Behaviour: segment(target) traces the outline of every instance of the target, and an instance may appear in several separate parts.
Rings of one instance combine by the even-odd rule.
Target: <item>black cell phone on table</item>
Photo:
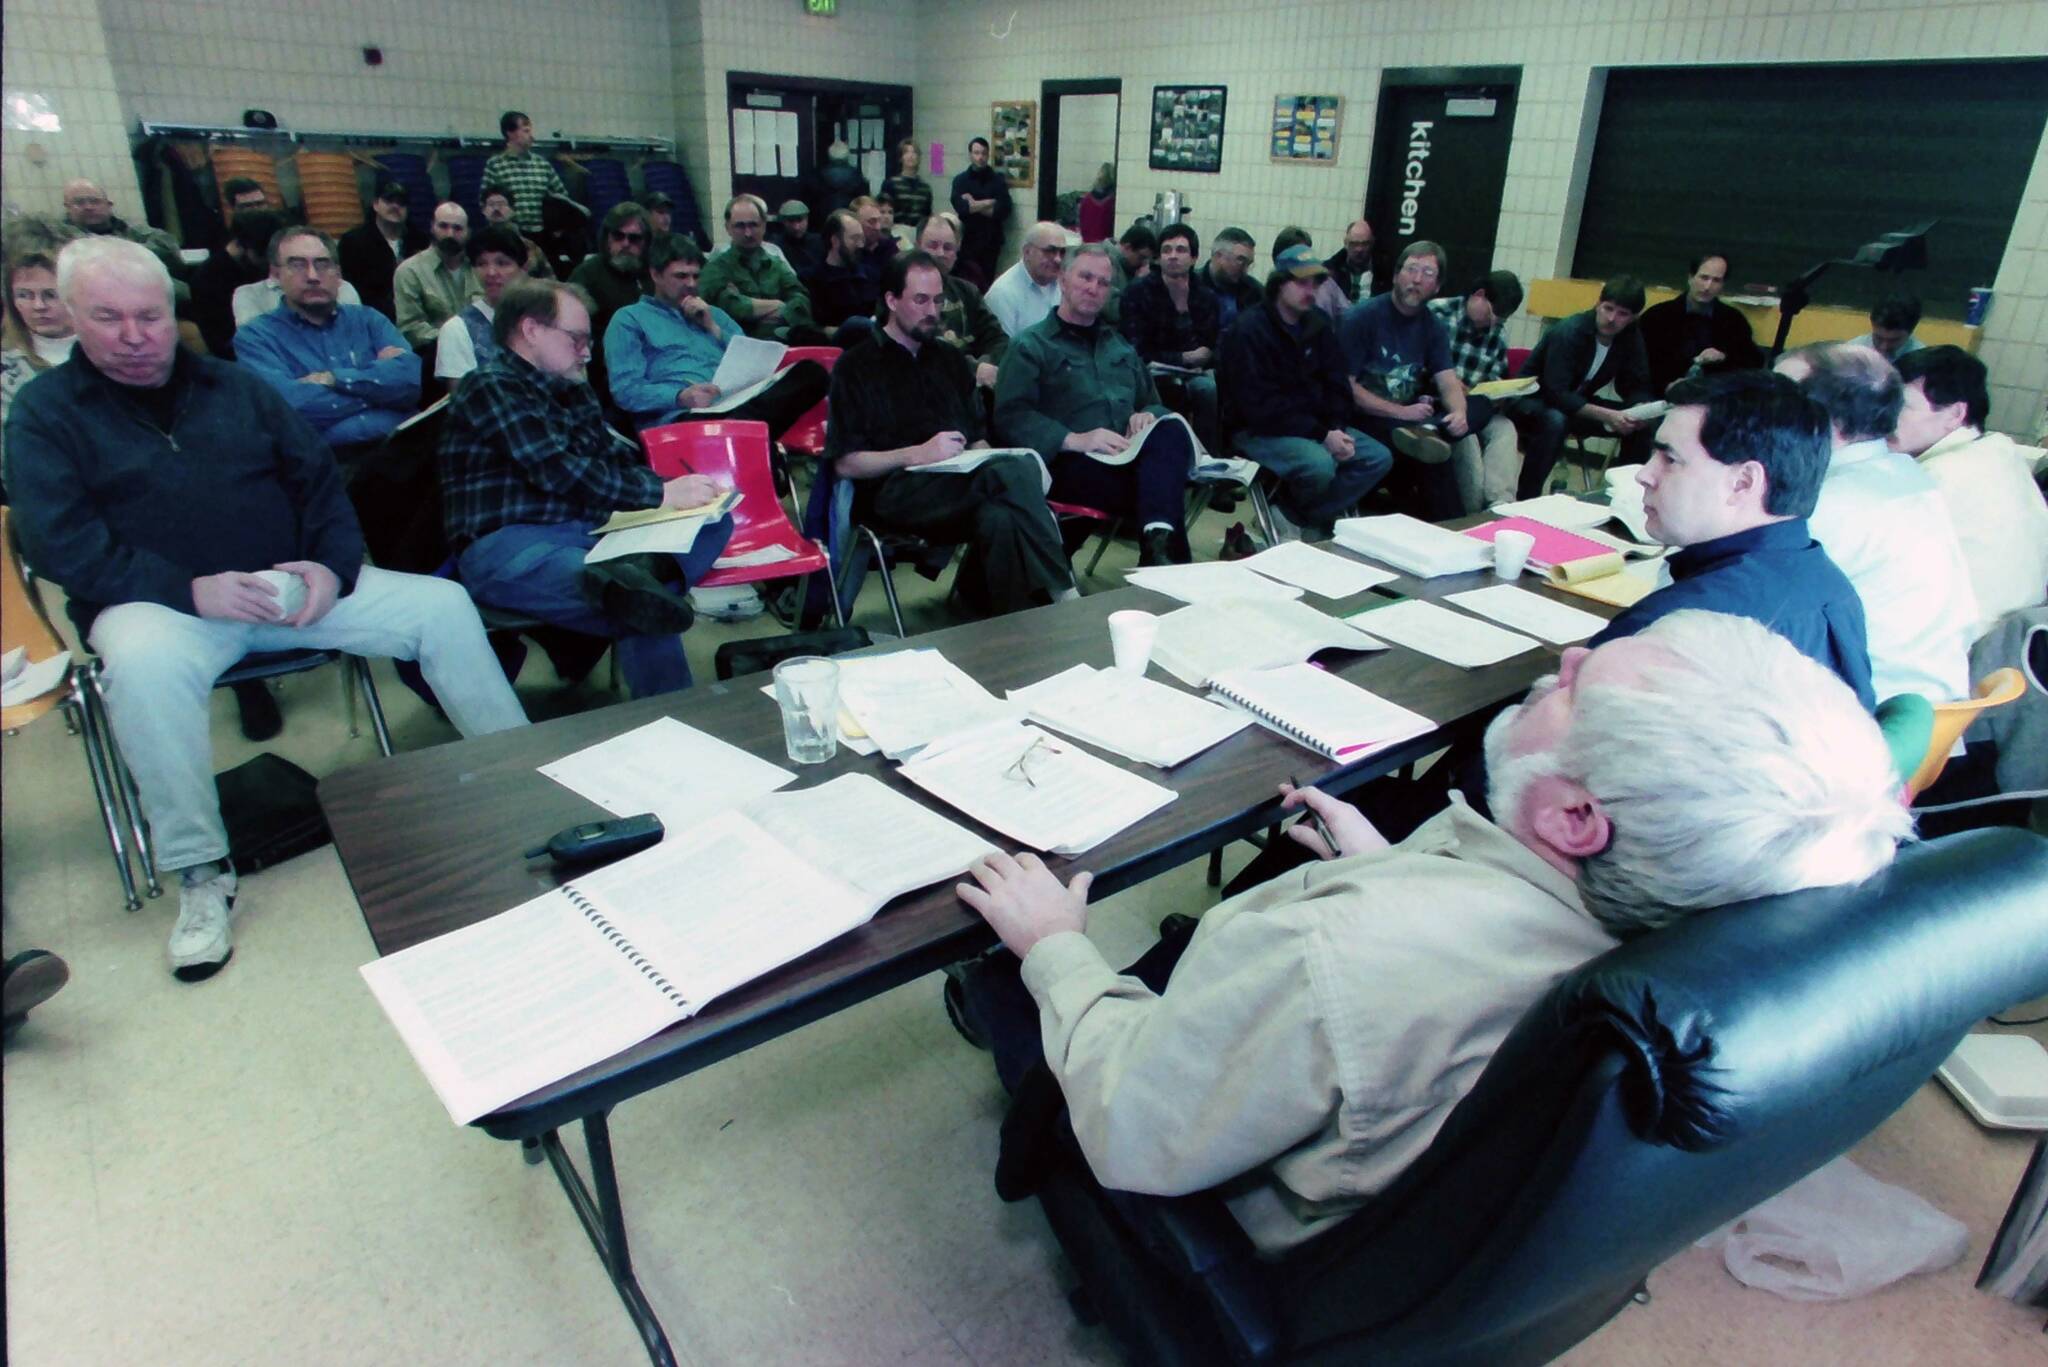
[[[583,823],[557,832],[543,844],[526,850],[525,858],[532,859],[547,855],[558,865],[574,868],[586,868],[620,859],[658,844],[666,832],[657,815],[647,814]]]

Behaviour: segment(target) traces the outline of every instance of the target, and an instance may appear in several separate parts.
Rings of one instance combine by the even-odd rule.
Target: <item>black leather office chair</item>
[[[1221,1201],[1207,1194],[1164,1200],[1102,1190],[1069,1140],[1039,1198],[1079,1278],[1075,1308],[1105,1321],[1136,1363],[1543,1363],[1613,1317],[1663,1259],[1848,1149],[1900,1106],[1983,1016],[2048,993],[2048,839],[2007,829],[1974,831],[1904,850],[1893,868],[1861,887],[1804,892],[1730,907],[1629,942],[1567,977],[1524,1017],[1423,1158],[1388,1191],[1342,1225],[1274,1263],[1261,1263]]]

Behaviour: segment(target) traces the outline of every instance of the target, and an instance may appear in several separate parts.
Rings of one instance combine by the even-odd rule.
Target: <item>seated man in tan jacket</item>
[[[1001,935],[1005,948],[948,971],[947,1004],[963,1034],[988,1043],[1011,1090],[1056,1082],[1081,1149],[1104,1187],[1167,1196],[1227,1185],[1227,1203],[1262,1255],[1277,1255],[1357,1211],[1420,1157],[1521,1015],[1565,974],[1630,936],[1745,898],[1861,880],[1886,865],[1910,827],[1887,748],[1871,716],[1837,677],[1749,619],[1688,611],[1592,651],[1577,648],[1488,730],[1490,823],[1459,800],[1393,847],[1354,808],[1314,790],[1282,790],[1323,819],[1336,848],[1298,824],[1293,834],[1322,857],[1214,907],[1188,936],[1168,931],[1132,972],[1116,973],[1084,933],[1089,874],[1063,886],[1033,854],[990,856],[958,891]],[[1015,1146],[1028,1127],[1007,1125],[997,1189],[1012,1200],[1029,1190]]]

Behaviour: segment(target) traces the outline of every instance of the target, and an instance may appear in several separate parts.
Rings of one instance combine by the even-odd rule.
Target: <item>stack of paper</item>
[[[890,760],[899,759],[942,736],[999,721],[1015,721],[1022,716],[1022,708],[999,700],[935,649],[910,650],[840,662],[840,698],[842,708]]]
[[[1574,530],[1597,526],[1608,520],[1614,513],[1610,507],[1585,501],[1566,494],[1547,494],[1536,498],[1498,503],[1493,506],[1492,511],[1503,516],[1529,518],[1561,529]]]
[[[673,718],[662,718],[538,768],[539,772],[620,817],[653,811],[670,834],[793,782],[797,775]]]
[[[1557,602],[1511,584],[1500,584],[1484,588],[1446,595],[1446,601],[1515,629],[1530,633],[1552,644],[1565,644],[1582,641],[1596,634],[1606,626],[1606,619]]]
[[[1339,619],[1296,601],[1280,599],[1269,601],[1230,600],[1188,606],[1161,616],[1151,660],[1181,681],[1195,687],[1207,686],[1215,675],[1234,669],[1263,668],[1303,661],[1323,649],[1338,648],[1356,651],[1384,650],[1383,643]]]
[[[1301,597],[1301,589],[1252,572],[1246,567],[1250,562],[1209,561],[1175,565],[1153,566],[1127,571],[1126,578],[1129,583],[1176,598],[1185,603],[1203,603],[1239,599],[1292,600]]]
[[[595,564],[629,554],[686,554],[694,545],[695,538],[705,525],[731,511],[743,497],[735,491],[727,490],[709,505],[688,509],[657,508],[616,512],[597,530],[598,540],[585,556],[585,564]]]
[[[1009,690],[1008,699],[1027,708],[1032,719],[1075,738],[1133,760],[1163,768],[1172,767],[1243,729],[1248,719],[1202,699],[1141,676],[1081,664],[1025,688]]]
[[[1242,567],[1329,599],[1349,597],[1396,579],[1393,574],[1302,542],[1282,542],[1237,563]]]
[[[721,556],[714,563],[715,568],[731,568],[752,567],[780,562],[795,558],[797,552],[785,545],[772,544],[750,552]]]
[[[1381,516],[1337,520],[1334,538],[1347,549],[1423,578],[1480,570],[1491,564],[1491,545],[1400,513]]]
[[[977,821],[1035,850],[1068,855],[1083,853],[1174,800],[1177,793],[1094,756],[1029,724],[1005,724],[967,733],[933,746],[901,769],[904,777]]]
[[[1409,599],[1354,615],[1347,620],[1360,624],[1389,641],[1460,667],[1472,668],[1490,665],[1539,647],[1535,640],[1420,599]]]
[[[1579,567],[1578,577],[1595,577],[1600,574],[1618,572],[1622,561],[1611,538],[1603,542],[1583,533],[1571,531],[1526,517],[1505,517],[1465,529],[1461,535],[1490,543],[1501,531],[1518,531],[1531,536],[1534,544],[1526,559],[1528,564],[1544,571],[1568,563]]]
[[[1232,671],[1214,680],[1216,695],[1244,709],[1271,729],[1330,758],[1349,763],[1366,758],[1371,753],[1437,729],[1433,721],[1311,664],[1294,664],[1273,669]]]
[[[728,341],[711,383],[721,392],[714,403],[692,410],[693,415],[726,413],[752,399],[774,381],[787,347],[783,344],[736,335]]]

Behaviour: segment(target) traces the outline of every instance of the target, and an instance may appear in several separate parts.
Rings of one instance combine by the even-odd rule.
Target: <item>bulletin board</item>
[[[1336,165],[1344,99],[1333,95],[1280,95],[1275,97],[1271,131],[1270,159],[1276,163]]]
[[[1211,173],[1220,171],[1227,88],[1223,86],[1154,86],[1153,93],[1149,167],[1156,170],[1176,170]]]
[[[991,165],[1002,172],[1011,188],[1030,188],[1035,185],[1037,157],[1037,101],[994,101],[992,105],[991,132]]]

